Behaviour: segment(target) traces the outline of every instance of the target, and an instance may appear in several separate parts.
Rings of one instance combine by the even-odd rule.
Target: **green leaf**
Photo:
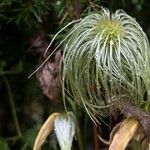
[[[10,150],[9,146],[8,145],[8,144],[5,139],[1,138],[0,139],[0,149],[3,150]]]
[[[32,147],[35,141],[35,139],[38,133],[39,129],[37,126],[33,126],[35,127],[29,128],[29,129],[25,131],[24,136],[25,140],[28,144],[29,145]]]

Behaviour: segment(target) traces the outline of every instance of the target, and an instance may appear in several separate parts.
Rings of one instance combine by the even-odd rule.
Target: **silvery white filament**
[[[57,117],[56,118],[54,124],[54,130],[58,140],[58,142],[60,146],[61,150],[71,150],[72,143],[75,132],[75,122],[74,117],[72,113],[68,112],[69,113],[63,114],[61,116],[61,114]]]
[[[68,40],[65,44],[63,54],[64,69],[63,74],[64,79],[67,83],[65,87],[77,102],[82,102],[85,108],[90,116],[94,117],[94,114],[102,114],[101,109],[109,106],[109,105],[117,96],[126,95],[134,102],[138,104],[142,102],[143,96],[146,90],[145,87],[148,89],[150,86],[150,82],[147,83],[149,74],[146,68],[150,68],[149,57],[150,59],[149,44],[148,39],[139,24],[131,17],[121,10],[116,11],[114,14],[111,14],[108,9],[102,9],[99,14],[92,14],[84,18],[71,29],[72,34],[69,34]],[[121,34],[119,30],[114,40],[109,38],[109,32],[105,29],[100,28],[97,32],[93,32],[97,27],[97,23],[101,24],[106,20],[110,20],[120,24],[122,27],[120,30],[124,29]],[[94,92],[89,88],[90,84],[94,84],[95,82],[96,88]],[[105,102],[102,96],[100,96],[105,93],[104,97],[108,100]],[[102,93],[100,90],[100,86],[102,86],[104,90]],[[93,63],[94,58],[96,64]],[[95,70],[91,68],[95,66]]]

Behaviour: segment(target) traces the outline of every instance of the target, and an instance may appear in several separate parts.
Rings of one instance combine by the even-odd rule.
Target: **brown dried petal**
[[[150,141],[150,113],[148,112],[147,112],[141,108],[138,107],[133,105],[133,104],[126,100],[121,100],[123,101],[120,101],[119,105],[120,109],[125,116],[129,118],[129,117],[133,117],[137,119],[141,124],[146,134]]]

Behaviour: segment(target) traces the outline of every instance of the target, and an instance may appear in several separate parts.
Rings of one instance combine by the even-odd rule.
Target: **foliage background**
[[[43,62],[40,58],[41,51],[45,50],[44,42],[49,42],[57,31],[70,21],[83,17],[93,11],[97,11],[99,6],[103,6],[109,8],[110,10],[123,9],[130,15],[135,18],[143,28],[143,29],[150,38],[150,10],[150,0],[29,0],[31,1],[23,0],[0,0],[0,150],[18,149],[19,150],[28,150],[32,149],[34,141],[40,126],[51,113],[57,111],[62,111],[63,107],[62,103],[49,100],[46,96],[44,96],[40,88],[37,80],[35,76],[32,76],[29,80],[28,77],[34,70],[39,62]],[[92,124],[82,109],[76,114],[79,119],[79,125],[83,129],[81,135],[80,142],[74,141],[73,148],[81,147],[79,149],[91,149],[96,148],[95,142],[92,142],[93,131]],[[42,149],[48,149],[55,150],[59,149],[55,135],[52,133]],[[53,46],[55,46],[63,34],[58,37]],[[84,123],[81,122],[84,117]]]

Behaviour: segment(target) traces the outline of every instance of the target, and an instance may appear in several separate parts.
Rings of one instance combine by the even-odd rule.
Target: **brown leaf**
[[[53,114],[49,116],[49,117],[45,122],[41,128],[39,132],[37,137],[36,138],[35,143],[33,149],[34,150],[41,150],[41,148],[44,142],[50,133],[52,131],[54,127],[54,123],[55,119],[59,114],[60,113],[53,113]]]
[[[52,62],[49,61],[45,64],[43,66],[36,74],[43,92],[49,99],[57,101],[60,99],[61,91],[60,75],[61,65],[61,59],[62,57],[61,52],[60,50],[56,52],[54,61]]]
[[[139,126],[140,125],[138,121],[132,118],[128,118],[130,119],[125,119],[122,123],[122,124],[119,130],[115,135],[111,144],[109,148],[109,150],[125,150],[125,149],[127,146],[129,142],[134,136],[134,135],[137,130]]]

